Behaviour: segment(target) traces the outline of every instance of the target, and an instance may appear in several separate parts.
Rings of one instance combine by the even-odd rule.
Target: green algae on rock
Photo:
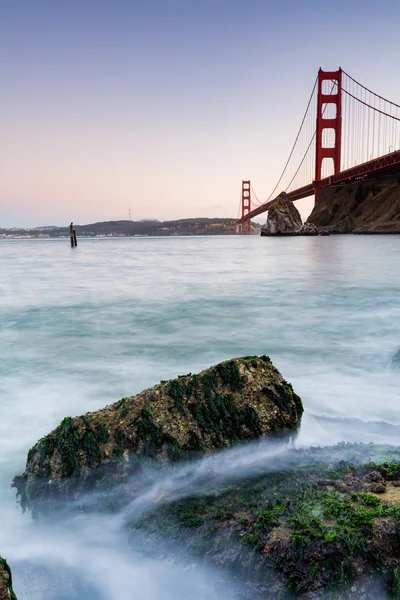
[[[182,557],[187,556],[188,551],[218,567],[230,570],[253,591],[253,598],[261,597],[265,600],[288,599],[360,600],[400,597],[400,570],[399,565],[400,545],[400,449],[363,444],[341,444],[332,448],[288,452],[278,471],[238,479],[208,488],[206,494],[196,494],[177,500],[160,500],[151,511],[130,523],[136,541],[139,533],[143,551],[156,547],[161,555],[167,550],[166,544],[183,548]]]
[[[267,356],[247,356],[226,361],[195,375],[188,374],[169,381],[165,381],[134,396],[123,399],[98,411],[74,418],[67,416],[54,431],[42,439],[29,451],[25,473],[14,478],[13,484],[21,498],[22,507],[37,509],[42,502],[64,499],[77,499],[81,493],[123,481],[137,471],[140,465],[147,461],[163,464],[202,456],[236,443],[265,436],[292,435],[297,431],[303,411],[301,399],[294,393],[291,385],[286,382]]]
[[[0,600],[17,600],[16,596],[13,590],[12,583],[12,575],[11,570],[7,562],[4,558],[0,557]]]

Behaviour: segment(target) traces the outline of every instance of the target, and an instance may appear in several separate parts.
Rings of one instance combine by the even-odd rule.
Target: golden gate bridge
[[[274,188],[265,202],[259,201],[249,180],[243,180],[237,225],[239,233],[251,233],[251,218],[268,211],[276,192],[284,190],[293,201],[314,195],[316,204],[322,188],[346,184],[355,180],[382,176],[400,171],[400,106],[390,101],[361,84],[340,68],[336,71],[327,71],[319,70],[302,120],[294,142],[282,172]]]

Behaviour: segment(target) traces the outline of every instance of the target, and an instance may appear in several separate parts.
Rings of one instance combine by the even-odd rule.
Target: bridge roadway
[[[331,176],[322,179],[318,182],[314,182],[288,193],[289,198],[294,201],[313,195],[317,186],[320,188],[344,184],[373,177],[392,174],[400,171],[400,150],[393,152],[380,157],[358,165]],[[242,218],[237,221],[239,223],[252,218],[267,211],[270,207],[273,201],[271,200],[254,209]]]

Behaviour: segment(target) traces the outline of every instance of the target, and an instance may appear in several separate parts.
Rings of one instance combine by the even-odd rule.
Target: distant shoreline
[[[169,221],[156,221],[152,220],[136,221],[127,220],[98,222],[84,225],[74,225],[78,237],[147,237],[160,236],[167,237],[171,236],[222,235],[236,234],[236,219],[230,218],[194,218]],[[31,228],[0,228],[0,239],[28,239],[69,238],[69,225],[65,227],[50,226]],[[261,227],[256,223],[252,223],[253,234],[259,233]]]
[[[83,239],[87,240],[92,239],[122,239],[145,238],[158,238],[197,237],[230,237],[238,235],[233,232],[223,234],[209,234],[204,233],[194,234],[173,234],[169,235],[165,234],[163,235],[159,234],[139,235],[80,235],[78,239]],[[27,240],[42,241],[69,240],[68,236],[34,236],[36,235],[28,236],[0,236],[0,241],[14,240],[27,241]]]

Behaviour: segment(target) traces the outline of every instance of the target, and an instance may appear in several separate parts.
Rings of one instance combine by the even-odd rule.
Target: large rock
[[[340,444],[334,447],[290,451],[280,458],[280,470],[253,474],[244,473],[242,478],[225,479],[223,486],[218,479],[204,490],[198,488],[195,494],[175,500],[161,498],[143,517],[130,523],[130,531],[141,532],[142,552],[154,553],[155,542],[160,557],[167,555],[173,543],[175,549],[183,546],[182,559],[195,552],[221,571],[230,569],[251,593],[244,598],[268,600],[287,598],[302,600],[363,600],[399,598],[400,514],[400,448],[389,446],[376,447],[368,444]]]
[[[302,222],[300,214],[285,192],[282,192],[273,202],[268,212],[267,222],[261,227],[261,236],[278,236],[297,235],[302,226]]]
[[[39,510],[43,502],[64,499],[76,499],[85,491],[102,488],[130,477],[142,467],[144,461],[156,461],[161,464],[207,454],[236,442],[268,435],[289,435],[297,430],[303,411],[302,402],[266,356],[253,356],[229,360],[194,375],[189,374],[170,381],[165,381],[135,396],[123,399],[98,411],[74,418],[66,417],[54,431],[42,439],[29,451],[25,473],[15,477],[13,483],[21,497],[21,506]]]
[[[0,600],[17,600],[13,590],[12,583],[12,576],[10,568],[6,560],[0,557]]]

